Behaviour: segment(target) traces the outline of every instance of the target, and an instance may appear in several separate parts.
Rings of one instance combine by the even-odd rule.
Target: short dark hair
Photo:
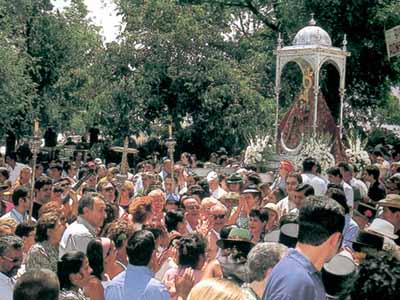
[[[253,208],[255,209],[251,209],[249,213],[249,217],[256,217],[262,222],[268,222],[268,216],[269,218],[268,211],[269,210],[262,208],[263,209]]]
[[[299,227],[298,242],[314,246],[318,246],[325,242],[332,234],[343,231],[345,222],[344,213],[344,209],[334,200],[326,196],[311,196],[306,198],[302,206],[299,211]]]
[[[127,252],[129,263],[136,266],[147,266],[151,259],[153,253],[155,249],[155,240],[154,236],[150,231],[146,230],[140,230],[133,233],[133,234],[128,241],[127,248]]]
[[[352,165],[344,161],[340,161],[342,162],[339,162],[338,167],[340,168],[344,168],[342,169],[346,172],[350,172],[353,173],[353,167],[351,166]]]
[[[168,211],[165,216],[165,224],[168,232],[170,232],[177,229],[177,225],[181,222],[184,222],[184,216],[182,212],[173,210],[174,211]]]
[[[311,172],[313,167],[317,165],[317,161],[313,158],[311,157],[309,157],[305,159],[304,160],[302,163],[303,172]]]
[[[59,279],[60,285],[60,289],[72,289],[73,285],[70,279],[70,275],[79,273],[86,255],[80,251],[71,251],[64,254],[58,262],[57,269],[57,275]]]
[[[179,240],[178,259],[178,265],[185,267],[190,267],[194,269],[198,266],[198,264],[200,257],[205,255],[206,246],[206,242],[204,238],[200,235],[196,233],[193,233],[183,237]]]
[[[59,212],[51,211],[53,212],[49,212],[45,213],[39,217],[37,224],[36,229],[35,241],[38,242],[47,241],[48,239],[48,235],[47,233],[48,229],[52,229],[56,227],[57,225],[57,221],[60,219],[61,215]]]
[[[299,173],[295,172],[290,172],[287,176],[286,178],[295,178],[297,180],[298,184],[302,184],[303,182],[302,176]]]
[[[340,171],[340,168],[335,166],[336,167],[331,167],[326,170],[326,173],[329,175],[335,176],[335,177],[339,176],[342,180],[342,175]]]
[[[5,252],[11,248],[16,249],[21,249],[23,246],[23,242],[21,238],[15,235],[6,235],[4,236],[0,236],[0,256],[4,255]]]
[[[56,163],[52,165],[51,165],[49,169],[56,169],[61,173],[63,170],[63,168],[61,164],[57,163]]]
[[[369,176],[374,176],[372,177],[376,180],[379,180],[380,172],[379,168],[377,166],[373,165],[370,165],[366,167],[365,170]]]
[[[36,224],[33,224],[30,222],[25,221],[20,223],[16,226],[15,235],[19,236],[20,238],[27,237],[28,237],[31,232],[35,230],[36,226]]]
[[[7,181],[9,178],[9,171],[4,167],[0,167],[0,173]]]
[[[36,269],[25,273],[18,279],[15,285],[13,295],[13,300],[58,300],[60,287],[59,281],[55,273],[47,269]]]
[[[40,190],[46,185],[52,185],[52,183],[51,179],[45,176],[43,176],[39,177],[35,182],[35,184],[34,186],[36,190]]]
[[[25,198],[28,196],[29,192],[28,188],[27,188],[23,186],[18,186],[14,191],[12,195],[12,201],[15,207],[19,205],[19,199],[21,198]]]
[[[8,156],[8,158],[13,160],[16,161],[17,161],[17,153],[15,152],[11,152],[7,154],[6,155],[6,159]]]
[[[104,201],[104,197],[101,194],[97,193],[87,193],[83,195],[79,202],[78,207],[78,215],[82,215],[84,212],[84,208],[86,208],[93,209],[96,198],[98,198]]]
[[[345,214],[347,214],[349,213],[349,209],[344,191],[340,189],[336,188],[328,188],[326,195],[327,196],[333,199],[339,203],[344,209],[345,210]]]
[[[315,193],[314,189],[311,185],[307,184],[300,184],[296,187],[295,191],[298,192],[303,192],[305,197],[311,196],[316,194]]]

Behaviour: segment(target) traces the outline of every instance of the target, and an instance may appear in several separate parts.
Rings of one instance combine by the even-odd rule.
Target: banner
[[[385,36],[388,54],[389,58],[399,55],[400,55],[400,25],[397,26],[392,28],[386,31],[385,32]]]

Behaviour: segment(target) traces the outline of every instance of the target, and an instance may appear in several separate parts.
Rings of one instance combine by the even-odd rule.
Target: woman
[[[66,227],[65,226],[65,220],[62,214],[56,211],[48,212],[40,216],[36,228],[35,240],[36,242],[29,251],[26,258],[26,270],[28,271],[43,268],[51,269],[53,272],[57,272],[57,264],[59,253],[59,243]]]
[[[266,226],[268,222],[268,210],[266,209],[251,209],[249,213],[249,223],[248,227],[252,237],[251,241],[254,243],[262,242],[265,234]]]
[[[194,286],[191,291],[187,299],[188,300],[201,300],[205,299],[210,300],[242,300],[246,298],[239,286],[228,280],[224,279],[208,279],[202,281]]]
[[[60,285],[60,291],[59,300],[89,300],[83,293],[83,289],[89,282],[91,278],[91,274],[92,270],[89,265],[88,259],[84,253],[79,251],[75,251],[73,252],[69,252],[63,255],[61,259],[58,263],[57,274],[59,279]]]
[[[120,196],[120,203],[119,201],[120,206],[126,210],[128,209],[130,202],[131,204],[131,199],[134,195],[134,186],[132,182],[130,181],[125,181],[122,186]]]
[[[178,259],[178,268],[171,269],[166,272],[164,276],[163,281],[166,286],[169,290],[171,294],[171,299],[176,299],[176,292],[175,281],[177,277],[183,276],[185,270],[189,268],[193,269],[194,279],[195,284],[200,281],[202,277],[202,271],[201,271],[206,260],[205,249],[206,251],[206,241],[201,235],[197,234],[190,234],[189,236],[183,237],[179,240]]]
[[[148,223],[152,218],[152,198],[148,196],[144,196],[142,197],[137,197],[129,206],[129,213],[132,217],[132,220],[134,224],[135,228],[135,230],[141,230],[144,224]]]

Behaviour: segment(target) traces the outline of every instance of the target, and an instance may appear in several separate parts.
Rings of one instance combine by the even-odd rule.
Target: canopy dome
[[[317,45],[331,47],[332,43],[331,39],[328,33],[323,29],[317,26],[315,21],[313,18],[309,23],[309,25],[301,29],[296,35],[293,41],[293,46],[306,46]]]

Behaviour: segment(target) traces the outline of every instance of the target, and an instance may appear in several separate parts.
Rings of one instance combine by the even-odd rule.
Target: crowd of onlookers
[[[254,168],[242,166],[216,154],[210,159],[212,168],[199,169],[190,153],[183,153],[175,164],[167,157],[157,166],[153,160],[140,162],[134,170],[122,175],[117,164],[106,164],[100,158],[85,160],[79,154],[66,161],[54,160],[44,163],[39,162],[34,170],[21,162],[15,153],[8,153],[0,170],[0,295],[1,300],[22,299],[60,300],[196,299],[308,299],[400,299],[400,161],[395,152],[388,160],[379,151],[371,154],[372,163],[361,170],[345,161],[322,171],[319,162],[310,157],[298,168],[289,160],[282,160],[276,173],[266,181]],[[214,168],[220,163],[229,168]],[[34,171],[36,182],[31,182]]]

